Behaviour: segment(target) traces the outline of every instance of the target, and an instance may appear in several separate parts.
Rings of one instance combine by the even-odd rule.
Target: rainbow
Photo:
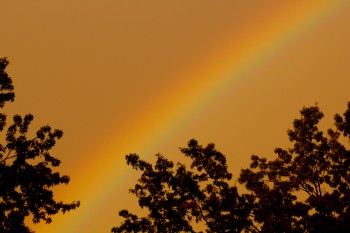
[[[88,222],[95,221],[103,204],[116,198],[110,194],[115,193],[116,188],[126,190],[132,185],[125,185],[125,169],[121,169],[125,163],[124,154],[138,150],[147,151],[147,148],[153,148],[169,139],[176,129],[183,126],[190,121],[191,117],[199,113],[209,105],[220,99],[221,94],[230,90],[250,73],[279,56],[296,45],[298,40],[310,34],[316,26],[326,21],[332,20],[337,14],[341,14],[345,8],[350,7],[350,1],[332,0],[328,1],[300,1],[292,5],[288,10],[288,14],[279,10],[272,11],[269,19],[264,19],[265,23],[257,28],[253,34],[241,35],[239,39],[234,35],[229,36],[223,40],[222,45],[216,54],[210,54],[208,58],[198,63],[196,67],[185,75],[181,75],[176,86],[164,91],[162,99],[142,109],[142,117],[136,116],[127,123],[123,129],[115,129],[116,134],[108,144],[103,146],[106,150],[96,149],[94,155],[104,153],[110,156],[103,162],[98,164],[98,173],[90,183],[97,184],[92,189],[86,184],[78,188],[83,190],[82,205],[81,209],[72,214],[68,223],[55,224],[54,230],[49,232],[89,232],[86,226]],[[96,157],[92,155],[79,171],[80,176],[76,175],[74,179],[84,179],[84,174],[87,168],[95,163]],[[40,227],[34,230],[40,233]],[[113,226],[106,226],[108,230]],[[119,207],[115,207],[117,213]]]

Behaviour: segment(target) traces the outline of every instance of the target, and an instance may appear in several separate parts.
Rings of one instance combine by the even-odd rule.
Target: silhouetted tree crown
[[[13,122],[7,129],[5,143],[0,144],[0,233],[21,233],[32,232],[25,224],[25,218],[31,216],[34,223],[37,223],[42,220],[49,224],[52,221],[51,216],[59,212],[65,212],[74,209],[79,206],[80,202],[73,202],[69,204],[54,200],[52,189],[56,185],[69,183],[69,176],[62,175],[52,169],[61,165],[59,160],[50,155],[50,151],[63,134],[62,130],[52,130],[50,126],[42,126],[36,133],[35,138],[27,138],[27,134],[30,124],[33,119],[33,115],[29,114],[23,117],[18,115],[13,116]],[[12,80],[6,72],[5,69],[9,63],[6,58],[0,58],[0,108],[3,108],[6,102],[14,101],[14,96]],[[6,115],[0,112],[0,131],[5,130],[6,120]]]
[[[251,158],[250,168],[242,169],[238,180],[244,187],[244,191],[238,192],[237,188],[232,181],[232,175],[228,172],[225,156],[215,149],[214,143],[203,147],[195,140],[190,140],[186,148],[182,148],[181,152],[192,160],[189,168],[181,163],[175,164],[158,153],[155,166],[141,159],[137,154],[126,155],[127,164],[132,166],[136,170],[140,170],[142,174],[134,188],[129,191],[138,198],[140,207],[148,210],[148,216],[140,217],[125,210],[120,211],[119,215],[125,219],[119,226],[113,228],[111,232],[203,232],[195,229],[196,223],[200,223],[205,228],[205,232],[213,232],[290,233],[317,233],[350,232],[350,150],[340,142],[349,141],[350,133],[350,101],[348,107],[343,116],[335,115],[335,129],[330,129],[325,133],[320,130],[317,125],[324,115],[317,106],[305,107],[300,111],[301,115],[299,119],[294,120],[292,130],[288,130],[288,135],[293,147],[285,149],[279,148],[275,150],[276,158],[271,160],[254,155]],[[339,140],[343,138],[348,140]]]

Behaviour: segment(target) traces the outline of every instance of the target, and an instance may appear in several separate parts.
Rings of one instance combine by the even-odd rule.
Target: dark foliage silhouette
[[[231,180],[232,176],[227,169],[225,156],[215,149],[214,143],[204,147],[200,146],[196,140],[191,140],[186,148],[181,149],[182,153],[191,159],[190,169],[181,163],[175,164],[158,153],[155,166],[140,159],[138,155],[132,154],[126,156],[127,164],[143,173],[134,188],[129,191],[138,197],[140,207],[148,210],[148,215],[141,218],[125,209],[118,213],[125,220],[117,227],[112,228],[112,232],[203,232],[195,229],[196,223],[200,222],[205,232],[250,232],[254,233],[263,232],[307,233],[350,232],[350,151],[340,141],[349,141],[350,131],[350,102],[343,116],[335,115],[335,129],[330,129],[325,133],[318,129],[317,125],[324,115],[317,106],[308,107],[301,110],[301,118],[294,121],[292,130],[288,130],[288,134],[293,146],[288,149],[277,148],[275,151],[277,158],[270,160],[252,155],[250,168],[241,170],[238,180],[244,187],[240,193]]]
[[[119,214],[125,218],[125,222],[117,228],[113,228],[112,232],[195,232],[192,222],[202,222],[208,226],[208,232],[240,232],[245,229],[250,225],[248,217],[249,211],[248,205],[251,205],[251,199],[239,195],[236,187],[229,184],[232,176],[227,170],[226,160],[224,155],[219,152],[215,149],[214,144],[210,144],[205,147],[199,146],[196,140],[192,140],[188,143],[188,147],[181,150],[184,155],[190,158],[192,162],[188,170],[184,164],[178,163],[177,165],[158,154],[155,166],[140,159],[137,155],[133,154],[126,156],[127,163],[137,170],[141,170],[143,173],[139,181],[131,191],[134,194],[138,197],[140,207],[149,209],[149,215],[143,218],[139,218],[126,210],[122,210]]]
[[[350,151],[340,141],[340,137],[344,137],[345,141],[349,142],[350,116],[350,102],[348,108],[343,117],[335,114],[335,123],[336,129],[329,129],[326,134],[318,129],[317,125],[324,115],[317,106],[301,109],[301,118],[293,121],[294,130],[288,130],[289,139],[293,144],[293,148],[286,149],[276,148],[277,159],[271,161],[257,156],[252,156],[251,168],[242,170],[239,180],[250,192],[255,198],[253,213],[254,220],[259,226],[260,232],[350,232]]]
[[[30,114],[23,117],[18,115],[13,116],[13,122],[7,129],[5,137],[5,143],[0,144],[0,232],[5,233],[23,233],[32,232],[25,224],[25,218],[31,216],[34,223],[37,223],[42,220],[47,223],[51,223],[51,216],[59,212],[65,212],[74,209],[79,206],[80,202],[73,202],[69,204],[55,201],[53,197],[52,187],[61,184],[66,184],[70,181],[68,176],[61,175],[52,168],[60,166],[60,161],[50,155],[50,151],[58,139],[62,138],[63,132],[59,130],[52,130],[50,126],[42,126],[36,133],[35,138],[27,138],[27,134],[29,126],[34,117]],[[14,99],[14,88],[11,79],[5,70],[9,61],[5,58],[0,58],[0,107],[3,108],[6,102],[12,102]],[[0,131],[4,131],[6,123],[6,115],[0,112]]]

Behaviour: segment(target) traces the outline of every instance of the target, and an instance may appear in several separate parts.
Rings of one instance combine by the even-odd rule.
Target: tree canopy
[[[175,164],[160,154],[156,155],[157,159],[154,165],[143,160],[136,154],[126,155],[126,162],[136,170],[140,170],[142,174],[134,188],[129,191],[138,198],[139,206],[149,211],[147,216],[141,217],[126,210],[120,210],[119,215],[125,219],[116,227],[112,228],[112,232],[238,232],[264,233],[277,232],[313,233],[350,232],[350,151],[348,147],[350,132],[350,101],[344,115],[335,114],[335,128],[324,132],[318,128],[318,123],[324,116],[318,106],[304,107],[300,112],[300,118],[293,121],[293,129],[287,131],[292,147],[287,149],[279,148],[275,149],[275,158],[270,160],[256,155],[251,156],[250,168],[242,169],[237,180],[242,185],[236,186],[228,170],[225,156],[215,149],[215,144],[209,144],[205,147],[201,146],[196,140],[190,140],[186,148],[180,148],[181,152],[191,160],[190,165],[179,163]],[[197,227],[199,222],[201,229]]]
[[[74,209],[79,206],[80,202],[65,203],[54,200],[52,188],[58,184],[69,184],[69,176],[61,175],[53,169],[61,164],[59,160],[50,154],[50,150],[55,146],[57,140],[61,138],[63,134],[62,130],[53,129],[49,126],[42,126],[36,133],[35,137],[31,138],[27,137],[29,126],[33,119],[32,114],[28,114],[23,117],[19,115],[13,116],[13,121],[6,131],[4,142],[0,144],[0,232],[5,233],[22,232],[20,233],[33,232],[25,224],[25,218],[31,215],[33,223],[37,223],[42,220],[49,224],[52,221],[51,216],[59,212],[65,212]],[[6,72],[5,69],[9,63],[6,58],[0,58],[0,108],[4,107],[5,103],[14,101],[14,88],[12,80]],[[6,124],[6,113],[0,113],[0,131],[4,132]]]

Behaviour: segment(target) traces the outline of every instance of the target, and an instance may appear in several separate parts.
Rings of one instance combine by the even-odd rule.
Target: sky
[[[46,124],[64,131],[64,136],[51,153],[62,161],[59,172],[70,176],[71,181],[68,185],[55,188],[55,199],[67,202],[81,200],[81,207],[75,211],[54,216],[51,224],[41,223],[30,227],[38,233],[78,232],[91,233],[109,232],[123,220],[118,215],[119,210],[127,208],[133,212],[139,213],[137,201],[128,191],[135,183],[139,174],[126,165],[124,158],[126,154],[137,153],[145,160],[154,161],[156,152],[176,161],[181,160],[180,147],[185,147],[189,139],[196,138],[202,146],[212,142],[227,156],[229,168],[236,178],[241,168],[247,167],[252,153],[273,159],[275,147],[290,147],[286,132],[303,106],[318,105],[326,115],[320,125],[326,129],[332,126],[334,113],[343,113],[350,98],[349,86],[350,82],[350,2],[346,0],[289,1],[255,0],[244,1],[224,0],[220,1],[200,0],[187,1],[103,0],[38,0],[34,1],[14,0],[0,0],[1,29],[0,34],[0,57],[7,57],[10,61],[7,71],[14,80],[16,97],[15,102],[7,105],[4,110],[8,115],[33,113],[35,119],[31,126],[32,132]]]

